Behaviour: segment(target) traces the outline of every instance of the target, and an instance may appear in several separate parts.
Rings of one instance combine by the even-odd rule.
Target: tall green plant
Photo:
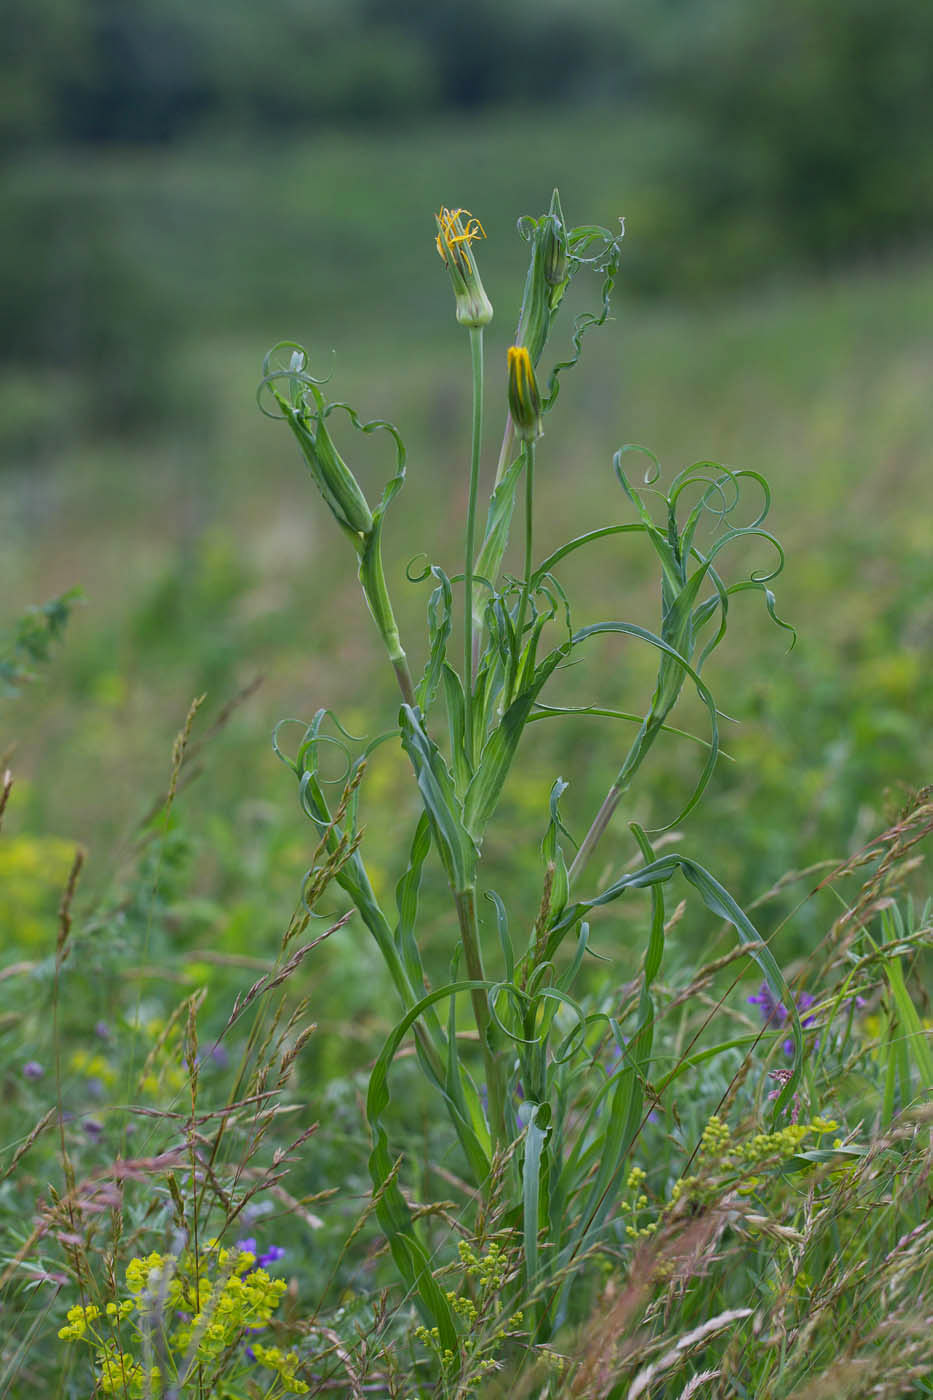
[[[713,774],[719,751],[718,706],[703,676],[704,665],[725,635],[731,601],[739,592],[757,591],[780,627],[769,583],[783,568],[782,548],[764,524],[770,505],[769,487],[759,474],[702,461],[685,469],[662,491],[658,461],[643,448],[626,444],[615,454],[615,474],[635,518],[591,529],[540,560],[534,554],[534,475],[537,440],[589,330],[606,322],[620,261],[621,236],[601,227],[567,226],[556,190],[547,212],[518,226],[531,251],[517,328],[503,384],[509,410],[482,537],[476,533],[485,388],[483,337],[493,311],[479,276],[474,245],[486,235],[467,211],[442,209],[437,217],[437,248],[451,276],[457,320],[468,331],[473,414],[462,575],[431,562],[426,663],[416,684],[400,639],[382,563],[381,538],[387,511],[404,482],[405,452],[399,430],[384,421],[363,421],[349,405],[331,401],[302,347],[286,342],[269,352],[260,389],[261,407],[290,426],[314,481],[356,553],[361,587],[402,693],[395,734],[408,758],[421,809],[391,912],[375,895],[359,839],[356,796],[338,821],[328,807],[319,762],[325,742],[345,743],[356,771],[371,749],[352,752],[346,731],[327,733],[328,710],[319,710],[289,763],[298,781],[301,806],[327,845],[350,852],[336,877],[378,944],[399,997],[400,1016],[372,1072],[366,1108],[373,1142],[370,1164],[378,1215],[402,1279],[416,1297],[443,1356],[457,1352],[457,1316],[435,1276],[432,1248],[399,1187],[389,1137],[390,1072],[402,1042],[412,1034],[422,1071],[453,1126],[474,1195],[520,1243],[520,1266],[503,1285],[539,1340],[547,1339],[564,1314],[569,1284],[581,1262],[606,1236],[627,1172],[631,1150],[652,1107],[653,984],[665,959],[666,885],[682,877],[714,917],[730,924],[777,1000],[788,1008],[794,1059],[771,1111],[777,1121],[796,1094],[804,1044],[794,1001],[775,961],[745,913],[712,874],[686,853],[656,854],[646,833],[632,823],[636,863],[599,891],[585,888],[586,866],[688,683],[709,715],[705,759],[679,816],[695,807]],[[540,698],[555,670],[582,651],[588,639],[609,633],[636,639],[657,654],[657,683],[640,716],[607,709],[602,712],[638,726],[600,807],[572,860],[559,806],[564,780],[553,784],[543,845],[542,892],[534,905],[507,910],[484,875],[484,843],[528,724],[559,712]],[[558,567],[573,553],[598,545],[650,545],[659,564],[661,613],[657,631],[617,618],[575,627]],[[589,913],[640,889],[651,891],[637,995],[627,1018],[585,1008],[578,988],[589,941]],[[427,991],[419,916],[421,872],[430,858],[444,868],[459,933],[449,983]],[[373,509],[331,436],[338,412],[359,433],[387,432],[395,445],[396,469]],[[600,306],[573,321],[570,354],[541,370],[567,288],[587,270],[601,281]],[[721,556],[729,544],[762,540],[775,554],[771,569],[730,583],[721,572]],[[502,571],[515,510],[524,513],[525,562],[521,579]],[[470,1058],[458,1022],[460,994],[468,994],[481,1056]],[[492,946],[480,936],[479,894],[492,900],[498,937]],[[463,582],[463,647],[459,667],[452,651],[456,586]],[[638,453],[649,462],[643,484],[635,486],[627,467]],[[738,510],[750,488],[758,501],[744,524]],[[607,1064],[607,1037],[616,1054]]]

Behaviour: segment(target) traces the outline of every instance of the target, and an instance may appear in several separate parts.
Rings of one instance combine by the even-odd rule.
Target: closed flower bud
[[[551,207],[544,223],[542,234],[542,262],[545,278],[550,286],[557,287],[566,280],[568,266],[567,239],[558,192],[554,190]]]
[[[541,403],[529,352],[524,346],[511,346],[507,352],[508,368],[508,399],[510,414],[517,433],[524,441],[532,441],[541,434]]]
[[[280,397],[279,402],[298,441],[307,464],[325,500],[340,525],[354,537],[367,536],[373,528],[373,517],[359,484],[339,454],[321,418],[307,418]]]
[[[526,278],[516,339],[517,343],[527,347],[533,364],[537,364],[549,332],[551,320],[564,295],[568,280],[568,239],[558,192],[554,190],[548,213],[535,220],[525,222],[526,234],[532,245],[532,254]]]
[[[457,322],[469,328],[479,328],[488,324],[493,318],[493,308],[484,290],[470,245],[475,240],[486,236],[480,222],[463,209],[450,210],[443,206],[436,216],[437,232],[436,243],[437,249],[448,270],[455,295]]]

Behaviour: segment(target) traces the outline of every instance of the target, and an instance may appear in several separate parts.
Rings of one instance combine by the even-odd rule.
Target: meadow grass
[[[42,488],[76,523],[54,572],[46,563],[60,536],[32,517],[33,567],[49,592],[79,580],[90,597],[31,715],[0,833],[6,924],[16,934],[3,1027],[11,1047],[4,1284],[14,1325],[3,1345],[4,1388],[12,1394],[89,1392],[91,1310],[136,1299],[117,1345],[116,1394],[149,1394],[154,1364],[193,1394],[276,1394],[297,1379],[317,1393],[444,1394],[619,1395],[929,1393],[926,1318],[929,1043],[922,999],[930,921],[917,862],[930,821],[929,793],[908,794],[927,770],[919,677],[929,568],[914,507],[922,476],[921,309],[932,285],[923,271],[857,279],[711,313],[627,311],[568,379],[537,453],[538,558],[577,531],[628,516],[612,470],[621,376],[626,440],[648,439],[673,466],[706,453],[768,471],[790,560],[779,603],[803,633],[790,658],[780,632],[735,623],[710,668],[718,700],[744,724],[721,739],[733,762],[677,829],[747,905],[784,970],[783,997],[734,953],[719,915],[655,896],[592,909],[593,962],[582,983],[587,1062],[604,1091],[555,1080],[563,1146],[584,1190],[594,1187],[605,1132],[630,1117],[619,1210],[569,1253],[535,1228],[554,1124],[524,1108],[495,1150],[444,1127],[412,1053],[393,1070],[393,1111],[370,1098],[370,1129],[386,1146],[372,1186],[358,1099],[392,1025],[392,981],[361,928],[340,926],[355,857],[354,790],[303,834],[255,731],[330,702],[352,733],[391,727],[397,703],[377,676],[379,647],[356,620],[356,586],[319,503],[278,468],[268,429],[238,404],[247,376],[244,349],[221,340],[193,351],[211,407],[202,480],[186,479],[183,442],[139,449],[133,479],[112,490],[120,444],[57,464]],[[340,393],[378,414],[406,423],[410,479],[392,517],[387,573],[403,634],[410,634],[427,596],[403,577],[430,524],[432,559],[454,555],[466,504],[469,416],[462,360],[434,342],[387,366],[377,342],[338,361]],[[579,838],[611,775],[619,738],[597,717],[537,723],[526,767],[506,782],[485,878],[524,922],[542,900],[539,842],[556,773],[575,774],[560,812]],[[405,864],[398,823],[419,813],[402,756],[390,746],[373,751],[360,790],[374,894],[386,905]],[[186,1334],[204,1269],[215,1305],[283,1240],[289,1289],[280,1306],[255,1315],[281,1350],[265,1370],[239,1346],[246,1313],[212,1338],[213,1312]],[[581,625],[625,599],[625,614],[654,626],[656,580],[628,546],[623,557],[566,570]],[[637,708],[654,669],[607,645],[587,669],[561,673],[553,704]],[[696,744],[663,735],[653,778],[634,793],[625,817],[654,826],[682,809],[698,767]],[[443,871],[427,864],[422,881],[419,976],[436,988],[448,980],[453,926]],[[627,1042],[645,1030],[639,972],[647,925],[666,932],[667,958],[653,973],[654,1044],[622,1095]],[[593,890],[635,876],[649,856],[621,832],[609,835],[591,872]],[[167,747],[169,698],[210,687],[212,697],[181,731],[166,787],[151,754]],[[573,1064],[575,1014],[538,979],[544,1015]],[[401,1248],[401,1290],[374,1218],[390,1238],[415,1230],[429,1272]],[[77,827],[91,838],[91,877],[76,868],[62,839]],[[276,675],[227,714],[220,708],[266,664]],[[258,1241],[212,1265],[202,1239]],[[805,1054],[784,1055],[795,1007],[804,1021]],[[94,852],[131,814],[137,823],[107,859]],[[483,1076],[474,1033],[465,1033],[462,1072]],[[95,473],[111,499],[105,516],[86,499]],[[114,780],[78,782],[104,753]],[[482,439],[488,490],[498,431]],[[374,454],[363,488],[385,475],[385,455]],[[340,754],[321,775],[342,788]],[[716,443],[687,446],[699,423]],[[485,1116],[466,1103],[475,1139]],[[414,1043],[431,1071],[431,1038]],[[178,550],[167,563],[157,524]],[[95,558],[96,590],[80,573]],[[491,911],[481,936],[496,946]]]

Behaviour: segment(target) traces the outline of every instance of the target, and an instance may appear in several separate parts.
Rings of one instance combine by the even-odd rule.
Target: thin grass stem
[[[464,636],[464,665],[463,680],[465,711],[465,744],[467,760],[472,768],[474,752],[472,712],[474,659],[473,650],[473,601],[475,528],[484,405],[483,364],[483,327],[470,328],[470,337],[473,389],[473,406],[469,497],[466,530],[464,576],[465,601]]]

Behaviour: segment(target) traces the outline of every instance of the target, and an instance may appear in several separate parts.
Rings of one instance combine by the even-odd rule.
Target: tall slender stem
[[[494,1143],[498,1146],[506,1145],[505,1102],[500,1063],[490,1043],[489,1036],[491,1020],[486,992],[481,988],[476,988],[470,993],[483,1055],[487,1086],[489,1123]],[[471,887],[454,893],[462,943],[469,977],[472,981],[481,982],[485,981],[477,924],[475,888]]]
[[[607,828],[624,790],[614,784],[610,788],[580,846],[568,872],[568,877],[571,884],[576,876],[581,872],[595,847]]]
[[[465,702],[465,745],[468,762],[472,766],[474,753],[472,711],[473,689],[473,576],[475,541],[475,528],[484,404],[483,365],[483,328],[470,328],[470,336],[473,388],[473,407],[470,482],[465,547],[464,582],[465,597],[463,682]]]
[[[382,519],[380,516],[367,534],[360,537],[357,546],[359,557],[359,579],[367,605],[384,643],[405,703],[414,708],[416,701],[414,687],[405,651],[402,646],[398,628],[387,587],[381,551],[381,537]]]
[[[620,770],[609,789],[573,861],[568,873],[571,884],[581,871],[605,832],[622,797],[628,789],[634,776],[658,735],[662,731],[664,717],[669,710],[665,709],[662,715],[654,712],[645,718]]]
[[[512,459],[511,454],[514,429],[511,416],[507,411],[503,436],[500,448],[494,485],[494,490],[498,489],[504,474]],[[477,672],[482,646],[482,619],[474,617],[474,622],[472,646],[472,659],[473,675]],[[498,570],[498,561],[495,569],[490,572],[494,575]],[[481,546],[479,558],[483,557],[483,546]]]
[[[535,446],[533,441],[529,440],[524,443],[525,473],[525,559],[523,584],[520,599],[516,626],[518,653],[520,658],[522,646],[522,636],[531,588],[531,580],[533,565],[533,507]]]

